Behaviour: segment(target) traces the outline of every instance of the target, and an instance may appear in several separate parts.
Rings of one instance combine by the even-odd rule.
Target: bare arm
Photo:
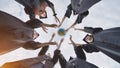
[[[70,39],[74,47],[75,52],[77,57],[81,59],[86,60],[86,56],[81,46],[77,46],[75,42],[72,40],[72,36],[70,34]]]
[[[43,25],[47,27],[51,27],[55,28],[59,26],[56,24],[49,24],[43,23]]]
[[[42,55],[46,55],[45,54],[47,51],[49,47],[49,45],[44,47],[43,47],[39,53],[38,56]],[[49,42],[51,42],[53,39],[55,35],[55,33],[54,33],[51,38]]]
[[[62,19],[62,20],[59,26],[60,27],[63,23],[67,16],[69,19],[72,13],[72,8],[70,3],[67,8],[66,12],[63,18]]]
[[[55,18],[56,22],[59,22],[60,24],[60,21],[58,17],[55,15],[57,15],[55,11],[54,4],[48,0],[47,0],[48,6],[52,9],[53,13],[53,15]]]
[[[54,65],[56,64],[60,55],[60,50],[59,49],[61,45],[64,40],[64,39],[63,37],[60,41],[60,43],[59,43],[57,48],[54,52],[54,55],[52,61]]]

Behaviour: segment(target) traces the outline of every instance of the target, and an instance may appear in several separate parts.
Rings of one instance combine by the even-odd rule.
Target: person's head
[[[84,38],[83,40],[87,43],[89,43],[89,44],[93,42],[93,40],[94,40],[92,35],[88,35],[88,33]]]
[[[43,1],[40,1],[40,5],[36,5],[38,6],[34,7],[34,11],[36,15],[37,15],[41,18],[47,18],[47,14],[45,10],[47,5],[45,1],[41,0]]]

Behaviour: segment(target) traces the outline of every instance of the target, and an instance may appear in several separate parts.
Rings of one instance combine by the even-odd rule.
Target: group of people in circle
[[[55,11],[54,4],[48,0],[14,0],[25,7],[24,8],[25,13],[29,15],[30,20],[24,22],[13,16],[5,12],[1,11],[0,12],[0,31],[1,29],[0,36],[0,41],[1,39],[0,46],[0,53],[1,55],[9,52],[21,47],[31,50],[35,50],[42,47],[37,57],[24,59],[12,62],[10,62],[3,64],[0,68],[54,68],[55,64],[59,61],[61,68],[98,68],[97,66],[91,63],[86,61],[86,54],[83,52],[85,51],[88,53],[97,52],[101,51],[102,52],[113,59],[119,63],[120,63],[120,35],[120,27],[117,27],[104,30],[103,28],[99,27],[94,27],[96,28],[90,27],[84,27],[84,29],[76,28],[73,29],[83,31],[87,33],[89,33],[82,39],[87,43],[85,44],[79,44],[74,42],[72,38],[72,36],[71,34],[69,40],[70,38],[71,43],[73,46],[76,56],[76,58],[70,57],[69,61],[66,60],[61,52],[59,48],[64,40],[65,39],[61,39],[59,44],[56,42],[52,42],[53,39],[55,35],[54,33],[51,38],[48,42],[41,43],[43,42],[38,42],[34,41],[39,35],[39,33],[33,29],[37,28],[41,28],[40,27],[47,33],[47,29],[46,27],[56,28],[58,27],[59,28],[63,23],[66,17],[70,18],[71,14],[78,15],[77,19],[75,21],[70,27],[65,30],[61,30],[59,34],[62,35],[61,32],[65,33],[69,31],[69,29],[73,28],[76,24],[82,23],[82,21],[89,13],[88,9],[94,5],[95,4],[101,1],[102,0],[71,0],[71,2],[68,6],[65,14],[61,22],[57,16],[57,14]],[[55,24],[50,24],[44,23],[35,17],[38,15],[40,19],[47,18],[47,16],[46,7],[50,7],[52,9],[54,18],[55,18],[55,21],[59,23],[59,25]],[[54,53],[53,57],[49,56],[51,55],[46,55],[46,53],[49,47],[49,45],[56,45],[58,46]]]

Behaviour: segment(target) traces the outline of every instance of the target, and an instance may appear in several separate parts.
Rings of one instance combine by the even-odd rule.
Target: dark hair
[[[89,36],[93,36],[88,34],[83,38],[83,42],[84,40],[87,44],[91,44],[90,43],[86,41],[86,37]],[[94,40],[93,39],[93,41],[94,41]]]
[[[70,56],[69,61],[73,59],[74,59],[74,58]]]
[[[47,12],[45,10],[45,17],[43,17],[39,16],[40,19],[44,19],[47,18]]]

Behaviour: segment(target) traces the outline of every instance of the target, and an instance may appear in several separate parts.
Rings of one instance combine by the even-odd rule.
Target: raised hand
[[[47,30],[49,29],[45,28],[47,27],[43,25],[41,26],[44,32],[48,33]]]
[[[55,21],[60,23],[60,21],[58,17],[57,16],[53,16],[55,17]]]
[[[70,35],[70,40],[72,40],[72,35]]]

